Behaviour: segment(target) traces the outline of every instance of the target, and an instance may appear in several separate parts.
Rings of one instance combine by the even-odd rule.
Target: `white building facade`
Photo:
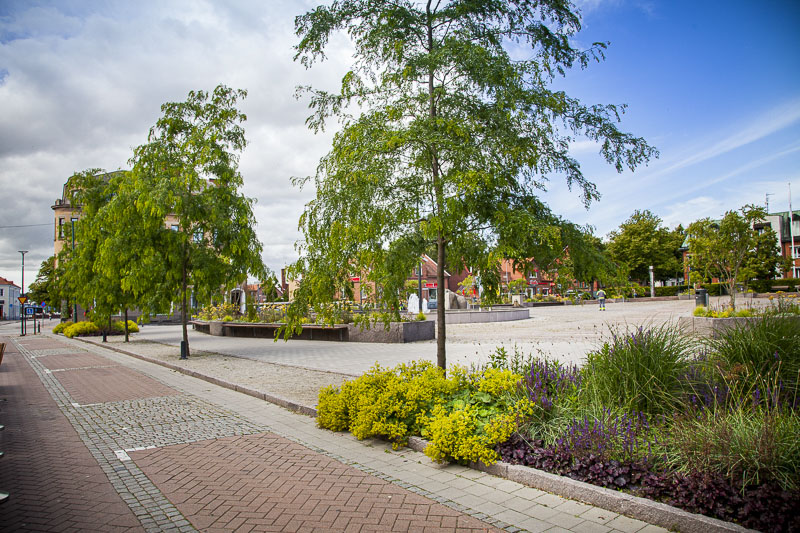
[[[4,278],[0,277],[0,320],[18,320],[20,317],[20,310],[21,306],[18,299],[20,295],[20,287],[16,285],[12,282]]]

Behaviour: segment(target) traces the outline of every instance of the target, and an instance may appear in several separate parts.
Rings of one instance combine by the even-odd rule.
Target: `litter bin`
[[[709,307],[709,297],[707,289],[697,289],[695,292],[696,307],[702,307],[700,306]]]

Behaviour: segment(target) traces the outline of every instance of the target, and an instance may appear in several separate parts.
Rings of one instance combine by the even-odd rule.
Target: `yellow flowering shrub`
[[[483,373],[480,380],[477,383],[477,389],[493,396],[501,396],[513,392],[516,388],[523,376],[506,369],[488,368]]]
[[[320,391],[317,422],[320,427],[336,430],[347,428],[356,438],[383,437],[392,442],[395,449],[406,444],[409,436],[420,433],[420,422],[426,420],[426,414],[438,403],[442,403],[456,390],[457,380],[445,378],[443,371],[429,362],[416,362],[409,365],[400,365],[394,369],[383,369],[378,365],[361,377],[343,384],[340,391],[331,387]]]
[[[436,462],[452,460],[481,462],[488,465],[497,461],[496,445],[507,440],[518,427],[518,422],[532,415],[535,406],[526,398],[520,399],[516,393],[522,376],[509,370],[490,368],[471,373],[462,367],[453,368],[447,378],[441,369],[426,361],[422,361],[387,369],[376,366],[361,377],[345,383],[339,388],[327,387],[319,391],[318,426],[336,431],[349,430],[356,438],[383,437],[392,442],[395,449],[406,444],[410,435],[421,435],[431,442],[424,452]]]

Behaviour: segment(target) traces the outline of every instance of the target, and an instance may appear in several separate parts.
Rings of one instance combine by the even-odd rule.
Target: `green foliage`
[[[780,383],[781,393],[792,399],[800,397],[800,321],[797,317],[773,316],[768,314],[756,320],[749,321],[720,331],[717,337],[711,338],[707,342],[711,357],[726,374],[734,373],[736,379],[729,378],[729,385],[743,391],[749,391],[758,388],[762,391],[766,391],[772,383]]]
[[[58,324],[52,329],[53,334],[62,334],[65,329],[73,324],[73,322],[71,321],[66,321]]]
[[[769,225],[754,236],[751,248],[743,263],[741,277],[750,283],[754,280],[769,280],[775,277],[782,258],[777,234]]]
[[[41,265],[35,281],[29,285],[27,294],[32,301],[40,302],[45,301],[48,306],[56,308],[60,305],[61,300],[66,298],[62,294],[59,278],[63,273],[62,269],[58,269],[55,264],[56,256],[51,256],[41,263]]]
[[[688,369],[688,358],[694,346],[693,341],[683,335],[675,324],[663,325],[624,331],[612,331],[612,339],[597,350],[588,354],[586,366],[582,369],[583,383],[581,393],[583,402],[615,408],[631,413],[640,411],[649,415],[671,413],[682,397],[684,386],[681,379]]]
[[[332,116],[342,121],[329,153],[321,160],[313,183],[316,195],[299,220],[304,236],[300,259],[292,268],[294,278],[303,279],[288,317],[287,335],[304,315],[325,311],[319,306],[347,292],[352,272],[367,272],[367,278],[383,289],[377,296],[383,308],[398,309],[407,277],[423,252],[435,245],[440,302],[444,299],[444,271],[448,263],[472,266],[480,272],[482,286],[490,296],[500,287],[496,269],[501,257],[533,258],[541,264],[541,255],[557,256],[572,241],[571,255],[595,255],[580,229],[553,215],[537,196],[551,175],[563,175],[587,205],[599,195],[568,151],[574,133],[597,141],[602,156],[619,171],[633,169],[658,154],[646,141],[617,129],[622,107],[586,104],[550,87],[551,82],[571,68],[602,58],[603,42],[584,50],[572,48],[572,38],[580,28],[580,18],[567,3],[551,0],[514,7],[507,2],[427,4],[355,0],[320,6],[296,18],[297,58],[307,67],[323,57],[330,38],[341,30],[349,35],[355,48],[353,68],[343,76],[339,93],[303,88],[311,94],[309,126],[318,132]],[[446,367],[444,305],[438,307],[437,363]],[[578,270],[593,263],[574,259]],[[511,58],[510,45],[520,53]]]
[[[790,410],[759,407],[753,408],[746,402],[729,409],[707,409],[677,418],[659,448],[665,456],[664,462],[667,467],[687,473],[694,472],[721,473],[730,479],[740,479],[744,487],[775,480],[786,490],[797,490],[800,485],[800,417]]]
[[[427,362],[415,362],[409,365],[403,364],[388,370],[377,366],[359,378],[344,383],[338,393],[330,388],[320,394],[318,408],[320,426],[340,431],[345,426],[342,416],[347,416],[346,426],[357,439],[380,436],[387,438],[396,447],[406,444],[409,436],[420,433],[420,421],[435,405],[454,392],[458,383],[454,378],[446,378],[443,371]]]
[[[191,91],[185,102],[172,102],[162,105],[163,115],[150,131],[147,143],[136,148],[131,161],[133,167],[120,198],[134,198],[133,209],[141,224],[142,240],[150,245],[137,249],[140,260],[128,271],[127,280],[139,290],[148,290],[151,308],[164,309],[177,299],[182,309],[183,337],[188,344],[187,319],[187,299],[190,286],[199,302],[208,302],[223,287],[231,287],[246,280],[248,273],[262,279],[268,278],[261,257],[262,246],[255,234],[252,208],[254,201],[239,193],[244,181],[238,170],[239,154],[246,144],[242,122],[247,118],[235,106],[247,93],[220,85],[211,92]],[[164,223],[174,217],[174,230]],[[131,209],[127,201],[123,207]]]
[[[415,317],[415,320],[418,321],[424,321],[428,318],[426,316],[423,312],[419,312]]]
[[[684,239],[682,228],[671,231],[664,227],[660,218],[648,210],[641,211],[636,210],[630,218],[621,224],[619,230],[609,233],[608,251],[613,261],[626,266],[632,279],[637,280],[642,283],[649,283],[649,266],[654,266],[654,279],[663,280],[672,277],[682,269],[681,255],[679,251]]]
[[[63,333],[66,337],[71,338],[78,336],[93,336],[101,334],[101,330],[94,322],[85,321],[72,324],[64,329]]]
[[[747,205],[740,209],[741,213],[729,210],[719,222],[707,218],[692,223],[688,229],[688,240],[691,266],[694,274],[699,274],[704,280],[716,276],[726,287],[731,299],[731,307],[735,309],[736,287],[738,282],[745,281],[753,272],[745,266],[759,241],[758,233],[753,227],[754,223],[765,218],[766,214],[763,208]]]
[[[749,285],[753,290],[760,293],[775,292],[774,286],[783,287],[789,287],[785,290],[793,291],[797,291],[798,286],[800,286],[800,279],[794,278],[790,278],[786,279],[764,280],[755,280],[750,282]]]
[[[676,296],[680,294],[685,292],[689,287],[688,285],[675,285],[669,286],[655,287],[655,296],[659,297],[666,296]]]

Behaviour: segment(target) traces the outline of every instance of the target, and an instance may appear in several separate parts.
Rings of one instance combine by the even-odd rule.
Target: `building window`
[[[66,220],[62,217],[59,218],[58,227],[58,235],[59,239],[63,239],[64,237],[64,222]]]
[[[0,288],[0,296],[4,296],[4,289]]]
[[[179,231],[179,225],[177,224],[172,224],[171,226],[171,230],[176,232]]]
[[[201,243],[203,240],[203,234],[202,230],[199,230],[194,233],[194,242],[197,243]]]

